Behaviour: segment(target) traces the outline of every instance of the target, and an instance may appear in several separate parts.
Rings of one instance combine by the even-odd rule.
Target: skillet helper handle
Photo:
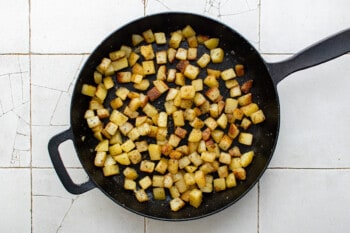
[[[276,85],[283,79],[290,74],[294,72],[314,66],[328,61],[344,54],[350,51],[350,29],[347,29],[318,42],[297,53],[293,56],[283,61],[275,63],[267,63],[268,68],[275,85]]]
[[[77,184],[73,182],[65,167],[58,149],[59,145],[65,141],[74,139],[73,138],[73,133],[71,129],[71,128],[68,129],[58,134],[51,138],[48,145],[49,154],[52,162],[57,174],[63,185],[66,189],[69,192],[73,194],[81,194],[86,192],[96,187],[94,184],[90,179],[84,183],[80,184]]]

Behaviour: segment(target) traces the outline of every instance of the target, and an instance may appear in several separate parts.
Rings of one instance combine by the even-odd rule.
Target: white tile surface
[[[259,228],[261,233],[279,232],[291,233],[296,231],[296,229],[300,232],[318,232],[322,233],[331,232],[347,232],[350,226],[348,221],[350,214],[350,198],[348,194],[350,174],[349,170],[299,170],[295,169],[287,170],[280,170],[268,170],[260,183],[260,207],[259,211],[260,221]]]
[[[2,189],[0,193],[0,203],[1,209],[0,228],[0,232],[16,233],[19,232],[31,232],[31,190],[30,169],[26,168],[17,169],[11,168],[0,168],[0,184],[2,185]]]
[[[11,1],[0,1],[0,29],[1,33],[0,42],[0,53],[28,53],[29,49],[29,1],[25,0],[15,0]]]
[[[278,85],[281,108],[281,125],[279,141],[273,158],[259,185],[253,188],[244,198],[234,205],[215,215],[195,221],[175,223],[155,221],[135,215],[118,206],[96,189],[81,195],[72,195],[65,190],[52,167],[47,148],[49,138],[71,127],[69,117],[71,96],[77,76],[88,55],[107,36],[116,29],[130,21],[146,15],[169,11],[182,11],[205,15],[218,20],[237,30],[262,52],[268,61],[278,61],[326,36],[350,26],[349,1],[343,0],[280,1],[276,0],[195,0],[191,1],[169,0],[110,0],[100,1],[64,0],[60,1],[48,0],[15,0],[0,2],[0,122],[0,177],[2,188],[0,195],[0,232],[139,232],[246,232],[250,233],[311,232],[347,232],[350,228],[348,220],[350,198],[349,184],[350,172],[349,145],[350,91],[349,72],[350,54],[320,66],[293,74]],[[73,180],[78,183],[88,179],[76,155],[71,140],[59,146],[62,158]]]

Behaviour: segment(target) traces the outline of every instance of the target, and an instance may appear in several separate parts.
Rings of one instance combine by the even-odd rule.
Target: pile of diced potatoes
[[[240,81],[245,74],[245,67],[241,64],[235,64],[222,70],[215,69],[211,65],[223,62],[225,55],[218,38],[197,34],[189,24],[181,30],[175,31],[168,35],[162,32],[154,32],[150,29],[139,34],[131,35],[132,46],[122,45],[119,50],[110,52],[108,57],[103,58],[93,75],[95,85],[83,84],[81,93],[90,96],[91,100],[84,116],[98,143],[95,149],[96,153],[94,161],[95,166],[101,167],[105,176],[120,175],[124,177],[124,188],[131,191],[139,202],[146,202],[152,198],[156,200],[169,200],[171,211],[178,211],[187,204],[197,208],[201,205],[205,193],[218,192],[235,187],[238,180],[242,181],[246,179],[246,168],[253,161],[254,151],[250,147],[255,139],[249,128],[264,121],[264,113],[254,101],[254,97],[250,91],[254,80]],[[152,103],[162,96],[166,98],[161,108],[155,107]],[[105,101],[107,95],[112,95],[111,101]],[[226,98],[219,91],[224,89]],[[127,88],[125,84],[132,84],[132,88]],[[199,47],[205,53],[199,54]],[[205,75],[199,75],[204,69]]]

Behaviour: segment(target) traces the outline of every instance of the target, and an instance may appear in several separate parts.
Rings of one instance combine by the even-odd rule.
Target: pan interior
[[[74,144],[79,158],[88,175],[105,194],[118,204],[138,214],[152,218],[172,221],[196,219],[215,213],[229,206],[238,200],[254,186],[266,168],[272,156],[278,136],[279,120],[279,105],[277,93],[274,85],[266,68],[265,63],[257,51],[239,34],[230,28],[214,20],[197,15],[180,13],[166,13],[146,17],[130,23],[114,32],[100,44],[87,60],[80,73],[74,91],[71,106],[71,121],[74,137]],[[95,154],[94,149],[97,143],[86,123],[84,116],[85,111],[88,107],[90,98],[80,95],[81,86],[85,83],[94,84],[93,73],[103,57],[108,57],[109,52],[118,50],[122,44],[131,46],[131,37],[133,33],[139,34],[149,29],[155,32],[164,32],[168,35],[172,32],[183,28],[188,24],[192,26],[197,33],[220,38],[220,46],[225,52],[225,59],[223,63],[215,66],[216,70],[231,67],[238,63],[244,64],[246,73],[244,77],[237,78],[240,84],[250,79],[254,80],[252,91],[254,100],[266,114],[266,121],[248,130],[254,134],[253,150],[256,152],[253,162],[247,169],[247,179],[236,187],[219,193],[205,194],[201,206],[197,209],[188,205],[178,212],[171,212],[167,201],[150,201],[146,203],[139,203],[131,192],[123,189],[123,176],[104,177],[101,168],[94,167],[93,162]],[[164,99],[160,99],[153,103],[156,107],[162,106]],[[223,89],[221,92],[224,98],[229,97],[228,91]],[[241,146],[242,151],[253,148]]]

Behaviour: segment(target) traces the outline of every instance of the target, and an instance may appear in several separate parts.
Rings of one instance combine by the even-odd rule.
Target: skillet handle
[[[73,194],[81,194],[90,190],[96,187],[95,185],[90,179],[84,183],[80,184],[75,184],[72,180],[67,171],[61,158],[61,156],[58,149],[59,145],[65,141],[74,139],[73,138],[73,133],[71,129],[71,128],[68,129],[58,134],[51,138],[48,145],[49,154],[52,162],[57,174],[63,185],[66,189],[69,192]]]
[[[266,64],[273,80],[275,85],[276,85],[287,76],[292,73],[297,71],[311,67],[328,61],[344,54],[350,51],[350,29],[347,29],[318,42],[297,53],[293,56],[283,61],[275,63],[268,63]]]

